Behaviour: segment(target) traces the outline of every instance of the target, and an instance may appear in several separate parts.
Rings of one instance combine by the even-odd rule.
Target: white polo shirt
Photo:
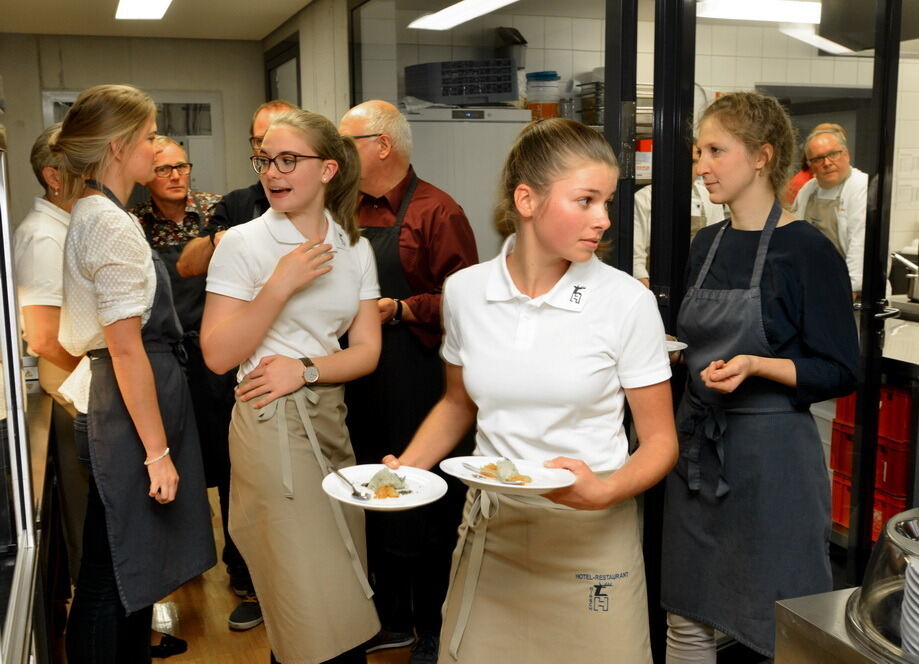
[[[68,212],[40,197],[36,197],[32,209],[19,225],[13,235],[13,250],[19,307],[42,305],[61,307],[63,298],[63,254],[70,216]]]
[[[623,422],[624,389],[641,387],[667,381],[672,373],[664,346],[665,334],[653,294],[635,279],[593,257],[585,263],[573,263],[551,291],[533,299],[519,292],[511,279],[505,260],[516,238],[509,237],[496,259],[458,271],[446,280],[443,297],[445,337],[441,353],[445,361],[462,367],[465,388],[477,406],[477,454],[543,461],[562,455],[582,459],[596,472],[611,472],[626,463],[628,444]]]
[[[241,379],[254,368],[263,357],[276,354],[292,357],[312,357],[329,355],[341,349],[338,339],[348,330],[358,311],[360,300],[377,299],[380,295],[375,262],[369,242],[363,237],[354,245],[350,245],[347,234],[327,210],[328,230],[324,242],[331,245],[335,254],[331,262],[332,269],[290,297],[254,354],[240,366],[237,378]],[[247,223],[233,227],[224,234],[210,262],[207,280],[207,291],[246,301],[253,300],[272,274],[280,258],[307,240],[284,214],[270,209],[261,216]]]

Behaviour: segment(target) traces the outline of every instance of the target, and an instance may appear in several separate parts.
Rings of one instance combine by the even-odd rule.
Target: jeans
[[[82,559],[73,602],[68,619],[66,637],[66,650],[69,664],[149,664],[151,660],[149,644],[153,605],[127,616],[119,596],[108,539],[104,506],[95,483],[91,477],[83,535],[83,548]],[[79,414],[74,423],[75,437],[85,445],[87,436],[87,422],[85,414]]]

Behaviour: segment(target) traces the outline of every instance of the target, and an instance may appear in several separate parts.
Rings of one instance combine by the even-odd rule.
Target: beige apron
[[[814,190],[809,198],[805,208],[804,219],[819,229],[832,243],[839,253],[845,259],[846,255],[839,238],[838,227],[838,209],[843,188],[840,186],[840,192],[835,199],[827,199],[819,198],[818,191]]]
[[[439,657],[440,664],[459,662],[470,664],[531,664],[535,662],[585,662],[604,661],[634,664],[651,663],[645,579],[635,500],[631,499],[606,510],[585,511],[531,504],[511,497],[473,489],[469,492],[453,560],[450,585],[443,611],[444,618]]]
[[[304,387],[258,410],[237,399],[230,428],[231,473],[229,531],[248,565],[261,606],[270,645],[278,660],[287,664],[312,664],[325,661],[360,644],[376,634],[380,627],[366,575],[364,516],[362,510],[336,502],[325,494],[320,486],[329,466],[338,468],[355,464],[346,426],[342,386],[318,386],[311,389]]]
[[[700,215],[691,215],[691,235],[690,240],[693,240],[698,232],[707,225],[707,221],[703,208]]]

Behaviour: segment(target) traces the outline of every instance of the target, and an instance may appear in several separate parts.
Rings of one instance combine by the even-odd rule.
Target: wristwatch
[[[299,359],[303,363],[304,367],[303,377],[306,385],[311,385],[318,382],[320,375],[318,368],[317,368],[309,357],[303,357]]]

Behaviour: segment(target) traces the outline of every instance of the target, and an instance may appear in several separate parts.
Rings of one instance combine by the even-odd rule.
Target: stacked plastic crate
[[[873,515],[872,539],[876,541],[884,524],[893,516],[907,508],[909,469],[911,394],[907,391],[896,387],[882,386],[880,393]],[[836,415],[833,424],[830,465],[833,471],[832,494],[832,519],[834,523],[845,528],[849,528],[852,485],[856,396],[853,394],[837,400]]]

